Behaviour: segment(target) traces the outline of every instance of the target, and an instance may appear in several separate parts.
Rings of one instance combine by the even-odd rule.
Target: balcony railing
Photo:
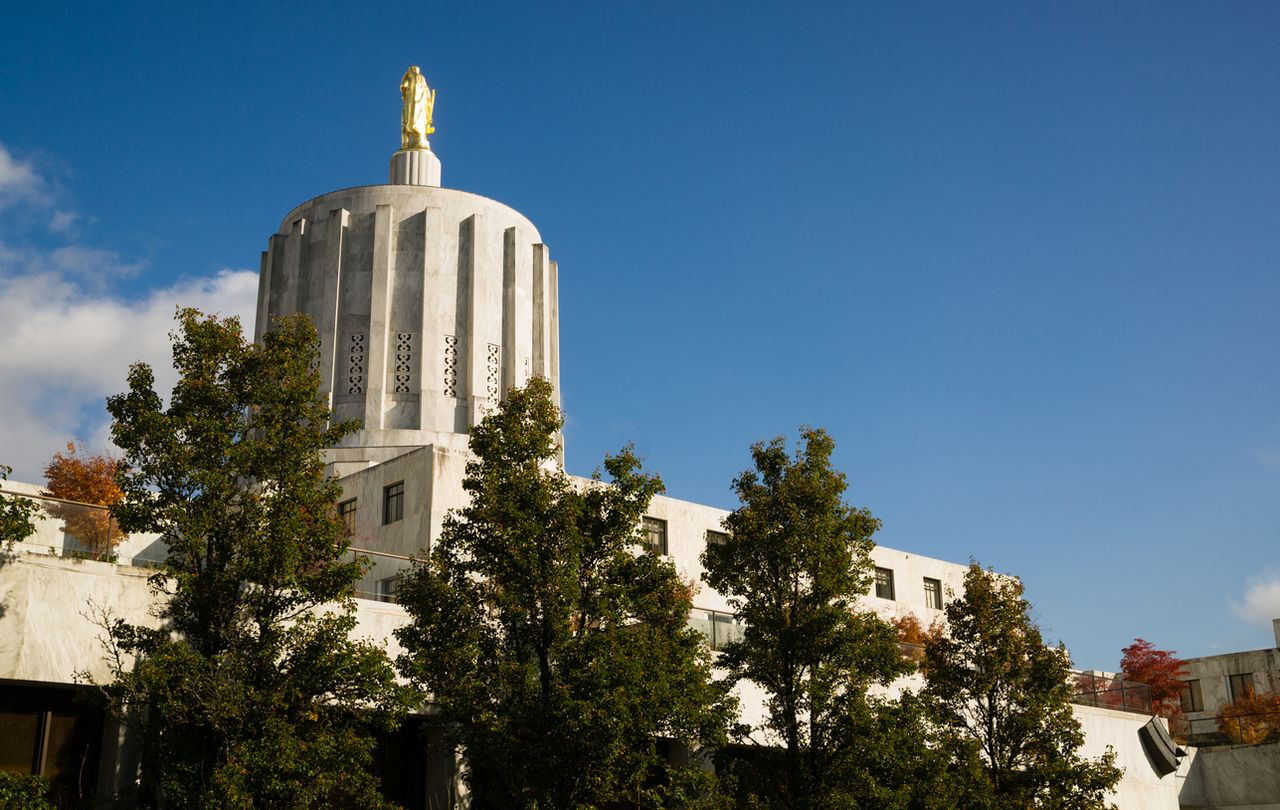
[[[1153,713],[1150,687],[1144,684],[1126,681],[1120,678],[1086,672],[1073,671],[1074,685],[1073,703],[1149,715]]]
[[[373,550],[352,545],[347,552],[347,559],[362,557],[366,560],[368,566],[356,584],[355,598],[392,603],[397,603],[397,593],[405,572],[411,566],[412,558],[407,556]]]
[[[1178,717],[1170,719],[1170,733],[1179,741],[1198,746],[1231,745],[1253,745],[1280,742],[1280,712],[1265,712],[1192,719]]]
[[[163,563],[168,551],[158,534],[127,535],[123,532],[108,507],[4,489],[0,490],[6,498],[21,498],[33,502],[40,507],[33,520],[35,529],[32,534],[13,545],[13,550],[32,554],[115,563],[126,566],[154,567]]]

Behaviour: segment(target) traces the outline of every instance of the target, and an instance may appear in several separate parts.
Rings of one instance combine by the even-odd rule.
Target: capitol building
[[[321,389],[338,419],[359,421],[361,427],[328,451],[326,461],[344,491],[337,509],[352,533],[352,545],[373,562],[358,587],[358,635],[383,640],[393,657],[400,651],[392,632],[408,620],[394,599],[403,571],[439,537],[446,514],[466,504],[462,481],[468,454],[468,433],[509,391],[537,375],[550,381],[559,404],[559,286],[574,284],[574,268],[561,272],[543,235],[529,217],[498,201],[442,185],[442,165],[427,141],[434,94],[425,96],[426,127],[406,102],[402,149],[391,155],[388,182],[333,191],[302,202],[285,214],[262,251],[254,336],[259,338],[274,318],[300,313],[308,315],[319,333]],[[134,782],[137,758],[127,732],[75,697],[84,674],[105,678],[99,629],[85,605],[106,605],[133,621],[143,621],[149,605],[146,564],[163,556],[163,545],[155,535],[128,537],[114,563],[72,560],[59,553],[77,544],[54,519],[44,518],[35,537],[19,544],[0,572],[0,714],[5,726],[2,769],[40,773],[77,786],[83,793],[105,798]],[[726,598],[704,583],[700,555],[722,530],[723,509],[658,495],[642,524],[649,551],[669,557],[683,578],[697,582],[691,623],[705,633],[713,649],[739,630]],[[941,617],[947,596],[961,591],[967,566],[878,545],[872,552],[877,577],[864,603],[887,618],[914,616],[926,627]],[[1094,757],[1113,746],[1126,773],[1116,796],[1120,808],[1178,807],[1174,777],[1158,774],[1139,743],[1138,731],[1150,718],[1098,708],[1076,707],[1088,740],[1081,754]],[[400,735],[403,802],[408,808],[434,806],[458,777],[452,760],[430,753],[410,730]],[[739,687],[744,722],[763,716],[763,696],[749,685]],[[37,496],[38,487],[8,481],[6,491]]]

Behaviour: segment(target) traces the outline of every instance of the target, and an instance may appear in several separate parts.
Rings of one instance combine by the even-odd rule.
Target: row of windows
[[[642,518],[642,545],[647,552],[662,555],[669,554],[668,537],[668,522],[663,519],[646,516]],[[389,524],[403,519],[404,501],[404,481],[384,487],[383,500],[383,525]],[[875,567],[875,596],[889,600],[896,600],[893,569]],[[925,577],[923,581],[926,606],[932,609],[942,609],[943,603],[941,580]],[[349,499],[338,504],[338,514],[349,532],[354,532],[357,499]],[[721,544],[727,541],[728,534],[720,531],[706,530],[706,540],[707,544]]]
[[[646,552],[663,555],[668,554],[668,525],[666,520],[645,516],[642,520],[642,546]],[[895,600],[894,573],[891,568],[875,567],[875,595],[880,598]],[[926,607],[941,610],[943,606],[942,583],[939,579],[924,577],[923,582]],[[728,534],[723,532],[708,530],[706,534],[706,543],[711,544],[722,544],[728,540]]]
[[[405,490],[403,481],[384,486],[383,498],[382,521],[383,525],[393,523],[403,519]],[[351,498],[337,504],[337,512],[349,535],[354,532],[356,523],[357,499]]]
[[[668,540],[668,525],[667,520],[646,516],[642,520],[642,546],[646,552],[664,555],[669,553]],[[728,540],[729,534],[720,531],[708,530],[705,533],[705,539],[708,544],[723,544]]]
[[[874,592],[877,597],[889,600],[896,600],[894,577],[894,573],[892,569],[881,567],[876,567]],[[942,582],[936,578],[923,577],[923,584],[926,607],[938,610],[943,609]]]
[[[1180,692],[1180,702],[1183,711],[1188,713],[1204,711],[1201,683],[1199,679],[1184,680]],[[1234,701],[1245,698],[1252,698],[1255,694],[1255,687],[1252,673],[1243,673],[1228,676],[1228,683],[1230,700]]]

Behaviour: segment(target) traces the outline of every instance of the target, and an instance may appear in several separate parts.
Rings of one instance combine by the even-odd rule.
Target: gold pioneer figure
[[[430,89],[417,65],[409,67],[401,82],[401,90],[403,102],[402,119],[402,149],[430,149],[426,137],[435,131],[432,125],[432,117],[435,99],[435,91]]]

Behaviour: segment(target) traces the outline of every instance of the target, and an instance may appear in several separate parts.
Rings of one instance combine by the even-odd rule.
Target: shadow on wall
[[[1180,771],[1179,806],[1185,810],[1197,810],[1226,807],[1280,807],[1280,742],[1259,745],[1192,748]]]

